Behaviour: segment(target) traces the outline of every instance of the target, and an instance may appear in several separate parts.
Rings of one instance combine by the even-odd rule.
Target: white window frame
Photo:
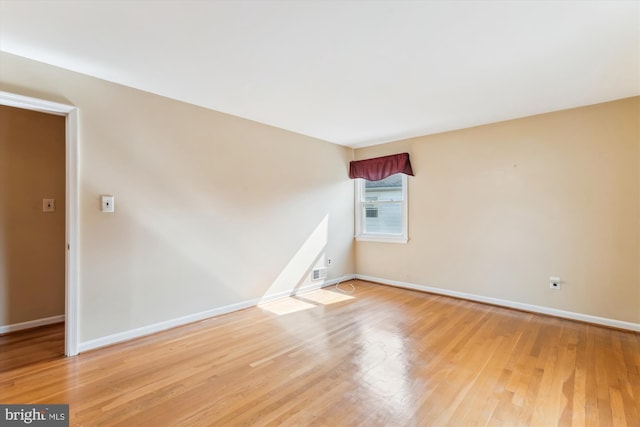
[[[406,174],[401,174],[402,180],[402,193],[401,210],[402,230],[400,234],[382,233],[364,233],[364,223],[366,212],[365,205],[373,203],[379,204],[390,203],[397,203],[397,201],[376,201],[374,202],[365,200],[364,192],[365,190],[365,180],[361,178],[355,178],[355,214],[356,218],[355,223],[355,237],[357,241],[385,242],[396,243],[402,243],[406,244],[408,241],[408,188],[407,190],[408,180]]]

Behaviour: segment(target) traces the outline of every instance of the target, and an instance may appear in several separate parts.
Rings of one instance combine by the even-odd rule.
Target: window
[[[350,162],[349,177],[356,180],[355,188],[356,192],[355,202],[356,214],[356,240],[362,240],[406,243],[408,239],[407,226],[408,219],[407,200],[407,176],[414,176],[408,153],[401,153],[361,160],[354,160]]]
[[[407,179],[405,174],[398,173],[378,181],[371,181],[361,178],[356,179],[356,239],[361,240],[406,243],[408,239],[407,232]]]

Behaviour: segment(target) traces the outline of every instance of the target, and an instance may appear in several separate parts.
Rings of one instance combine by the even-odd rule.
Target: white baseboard
[[[280,292],[249,300],[242,301],[237,303],[200,312],[95,339],[80,343],[78,351],[83,352],[94,349],[141,337],[179,326],[255,306],[262,303],[330,286],[347,280],[358,279],[408,289],[443,295],[531,312],[544,314],[622,329],[634,331],[640,331],[640,324],[561,310],[506,300],[431,287],[410,283],[356,274],[352,274],[335,279],[321,281],[293,290]],[[13,328],[20,327],[16,330],[64,321],[64,316],[56,316],[51,318],[7,326]],[[2,329],[8,327],[0,327],[0,333],[9,332]],[[44,323],[35,322],[49,321]],[[31,324],[26,326],[21,325]]]
[[[229,313],[258,305],[258,304],[318,289],[348,280],[354,279],[356,275],[348,275],[335,279],[319,281],[296,289],[266,295],[262,297],[243,301],[233,304],[208,310],[153,324],[130,330],[79,343],[79,352],[83,352],[105,346],[141,337],[165,330],[217,316]]]
[[[33,328],[46,325],[64,322],[65,318],[65,314],[61,315],[53,316],[34,320],[8,325],[0,325],[0,334],[3,334],[16,331]]]
[[[437,294],[500,306],[531,312],[590,323],[621,329],[635,331],[640,331],[640,323],[635,323],[572,312],[540,306],[489,297],[482,296],[426,286],[410,283],[385,279],[357,274],[355,278],[367,281],[408,289]]]

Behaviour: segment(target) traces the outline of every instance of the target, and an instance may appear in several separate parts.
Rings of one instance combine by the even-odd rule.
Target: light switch
[[[110,213],[114,212],[115,208],[114,203],[114,197],[112,196],[105,195],[101,196],[101,211],[104,212]]]
[[[55,212],[55,199],[42,199],[42,211],[45,212]]]

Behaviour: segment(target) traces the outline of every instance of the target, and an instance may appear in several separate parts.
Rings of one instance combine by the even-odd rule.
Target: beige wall
[[[409,179],[410,241],[407,245],[360,242],[353,247],[353,184],[346,177],[353,150],[256,123],[189,105],[3,53],[0,57],[0,90],[78,106],[80,119],[80,266],[81,342],[308,284],[307,270],[327,256],[334,258],[329,278],[355,273],[633,322],[640,322],[640,202],[639,97],[356,150],[356,158],[410,151],[416,176]],[[115,195],[116,214],[99,212],[99,194]],[[561,291],[549,290],[548,277],[558,274],[564,281]]]
[[[356,246],[357,273],[376,277],[632,322],[640,323],[640,207],[639,134],[640,97],[623,100],[402,141],[356,150],[357,159],[405,151],[410,153],[416,176],[409,178],[409,244],[358,242]],[[564,282],[561,290],[550,290],[548,283],[550,276],[560,276]]]
[[[328,278],[353,273],[353,185],[346,175],[353,150],[326,142],[117,85],[8,54],[1,53],[0,90],[79,106],[80,194],[80,342],[260,297],[309,283],[308,270],[325,255],[334,258]],[[99,212],[99,194],[114,194],[116,211],[113,215]]]
[[[64,314],[65,274],[65,123],[64,117],[0,106],[0,327]],[[42,213],[42,198],[54,198],[56,203],[56,212]]]

